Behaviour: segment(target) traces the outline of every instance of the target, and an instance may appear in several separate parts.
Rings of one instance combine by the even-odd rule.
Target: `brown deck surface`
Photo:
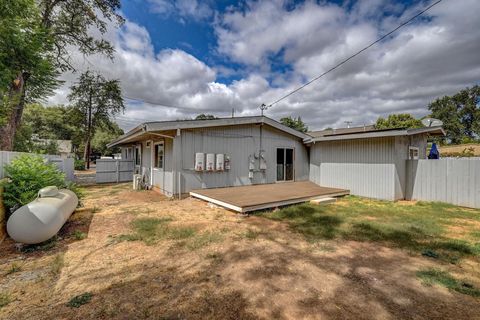
[[[301,202],[320,197],[337,196],[349,194],[349,190],[333,188],[323,187],[309,181],[301,181],[299,182],[294,182],[267,184],[233,187],[194,190],[190,193],[192,196],[201,198],[208,201],[215,200],[210,202],[222,205],[222,203],[243,209],[241,210],[232,209],[243,212],[261,209],[299,202]]]

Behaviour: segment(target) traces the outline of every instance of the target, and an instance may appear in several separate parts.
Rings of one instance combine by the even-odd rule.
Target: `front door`
[[[277,148],[277,181],[294,181],[294,149],[290,148]]]

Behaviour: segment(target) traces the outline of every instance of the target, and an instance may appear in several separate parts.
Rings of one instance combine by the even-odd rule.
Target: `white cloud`
[[[148,0],[150,7],[151,11],[165,17],[172,15],[174,15],[182,19],[203,20],[208,18],[212,16],[213,12],[208,2],[209,1],[185,0]]]
[[[383,0],[359,1],[350,8],[310,1],[296,6],[278,0],[274,1],[247,2],[242,8],[231,7],[225,13],[217,13],[213,27],[218,38],[217,53],[243,66],[240,71],[243,78],[228,84],[219,83],[218,76],[231,74],[231,68],[221,66],[216,68],[179,49],[165,49],[155,53],[148,31],[144,27],[129,21],[117,32],[112,31],[106,36],[116,44],[115,62],[92,56],[87,63],[79,54],[76,60],[80,69],[93,68],[112,78],[120,78],[125,96],[142,99],[144,103],[130,101],[122,125],[129,128],[140,119],[159,120],[188,118],[200,113],[211,113],[221,116],[228,116],[234,107],[238,115],[259,114],[259,104],[272,102],[309,79],[323,72],[420,10],[425,2],[407,9],[393,1]],[[461,3],[445,0],[429,12],[428,19],[408,25],[397,33],[313,84],[268,110],[267,115],[277,118],[290,115],[300,115],[314,130],[329,126],[343,126],[346,119],[358,125],[375,121],[378,116],[396,112],[410,112],[418,116],[427,114],[426,105],[436,97],[452,93],[479,82],[480,69],[480,21],[477,14],[480,2],[475,0],[465,0]],[[51,103],[65,102],[65,96],[68,91],[64,86],[51,98]],[[272,57],[290,67],[287,71],[276,70],[272,63]],[[157,13],[161,11],[163,1],[155,0]],[[182,4],[168,1],[179,12]],[[182,18],[195,12],[182,9]],[[384,10],[392,15],[388,16],[376,14]],[[173,108],[152,105],[154,104],[177,106]],[[74,79],[72,75],[64,75],[69,79]],[[194,1],[193,8],[201,3]],[[166,4],[165,10],[173,10]]]

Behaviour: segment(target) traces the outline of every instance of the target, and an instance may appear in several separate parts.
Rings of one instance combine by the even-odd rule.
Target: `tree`
[[[17,1],[0,1],[0,95],[2,107],[0,113],[0,150],[12,150],[15,134],[19,126],[26,101],[38,98],[51,93],[58,83],[56,79],[57,73],[54,66],[54,60],[51,52],[53,45],[52,36],[40,25],[41,17],[34,0],[21,0]]]
[[[20,124],[25,103],[48,95],[58,83],[55,79],[60,72],[68,70],[75,71],[70,58],[70,49],[75,48],[85,55],[99,53],[113,58],[114,47],[107,41],[103,39],[97,39],[92,36],[92,30],[97,30],[102,36],[107,30],[107,21],[113,21],[119,24],[123,23],[123,18],[117,13],[120,6],[120,0],[97,0],[93,1],[77,0],[17,0],[17,1],[0,1],[0,19],[2,23],[0,27],[0,65],[2,71],[0,93],[2,100],[6,106],[0,116],[4,118],[0,123],[0,147],[7,150],[11,150],[16,130]],[[7,82],[7,89],[2,85]]]
[[[47,152],[45,147],[35,143],[35,136],[41,139],[64,140],[71,140],[74,151],[79,149],[83,139],[82,132],[77,123],[81,121],[82,117],[78,110],[70,106],[57,106],[45,107],[39,104],[27,104],[24,111],[22,123],[18,129],[15,137],[14,150],[26,152],[42,152],[49,153],[53,148],[53,144]]]
[[[432,117],[439,119],[443,122],[443,126],[447,133],[447,139],[453,144],[457,144],[461,143],[465,140],[476,140],[480,135],[480,86],[477,85],[471,88],[467,88],[452,96],[445,96],[436,100],[429,104],[428,108],[431,112]]]
[[[125,132],[115,123],[112,123],[108,126],[99,127],[96,131],[93,137],[91,144],[93,151],[105,156],[111,154],[119,152],[119,148],[114,148],[112,149],[107,147],[107,144]]]
[[[423,127],[421,120],[415,118],[410,114],[405,113],[401,114],[393,114],[389,115],[386,119],[381,117],[377,119],[375,126],[376,129],[385,129],[402,128],[406,128],[410,129],[415,128],[419,128]]]
[[[118,80],[107,80],[102,76],[88,71],[80,75],[79,82],[71,87],[71,92],[68,97],[71,102],[73,102],[73,106],[82,116],[82,120],[80,123],[84,138],[85,151],[84,149],[84,159],[87,164],[87,170],[90,165],[91,140],[97,128],[102,126],[106,127],[111,126],[110,117],[124,111],[125,109]]]
[[[197,115],[195,118],[195,120],[208,120],[219,119],[213,115],[209,114],[202,114],[204,113]]]
[[[290,116],[289,117],[285,117],[280,119],[280,122],[285,125],[291,128],[304,133],[308,131],[308,127],[302,120],[300,116],[295,119]]]

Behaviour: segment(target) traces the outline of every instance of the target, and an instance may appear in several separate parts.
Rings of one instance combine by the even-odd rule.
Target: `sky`
[[[126,112],[115,119],[125,131],[145,121],[190,119],[203,112],[220,117],[239,116],[260,115],[260,104],[269,104],[353,54],[419,12],[434,1],[353,0],[337,1],[302,1],[280,0],[265,1],[195,0],[123,0],[121,11],[126,23],[118,29],[112,22],[103,37],[112,42],[116,50],[113,61],[99,55],[86,57],[72,49],[71,55],[78,72],[61,75],[65,82],[48,101],[49,105],[66,104],[70,86],[82,71],[89,69],[103,74],[107,79],[120,79],[126,106]],[[345,127],[346,121],[358,126],[375,122],[378,117],[394,113],[410,113],[417,117],[428,116],[428,104],[437,98],[480,83],[480,0],[444,0],[420,18],[311,85],[266,110],[266,115],[277,120],[286,116],[301,117],[313,131],[329,127]]]

